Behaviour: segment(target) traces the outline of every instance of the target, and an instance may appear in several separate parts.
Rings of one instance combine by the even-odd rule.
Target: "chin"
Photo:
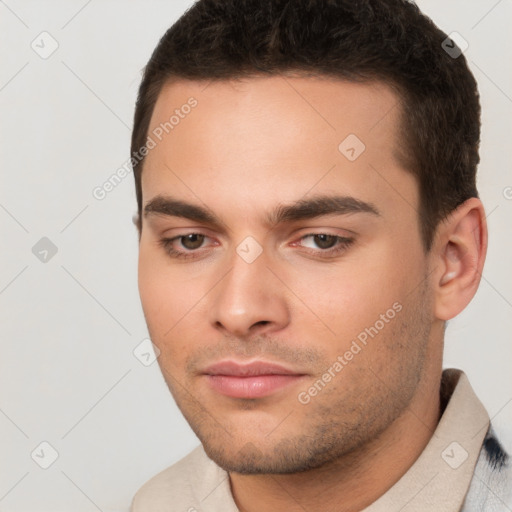
[[[230,450],[215,446],[211,443],[203,442],[203,446],[208,457],[224,470],[228,472],[250,475],[263,474],[294,474],[314,469],[333,461],[338,456],[333,454],[333,450],[314,450],[312,446],[306,447],[303,442],[284,439],[264,451],[252,442],[247,442],[237,450],[232,442]]]

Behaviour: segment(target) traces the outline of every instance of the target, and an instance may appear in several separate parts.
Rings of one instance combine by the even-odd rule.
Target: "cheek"
[[[142,246],[139,253],[138,274],[138,284],[142,307],[150,335],[153,342],[159,349],[161,353],[159,360],[165,364],[166,368],[179,367],[193,343],[193,339],[199,339],[200,319],[205,318],[204,303],[201,299],[206,295],[207,285],[204,279],[191,279],[190,274],[182,269],[186,268],[179,265],[173,267],[159,254]]]
[[[371,249],[358,251],[357,256],[349,257],[335,265],[316,268],[314,272],[303,269],[294,276],[291,287],[302,300],[295,318],[304,332],[314,330],[318,336],[318,326],[321,326],[327,343],[325,345],[332,357],[347,349],[353,339],[377,323],[380,328],[384,320],[384,327],[388,329],[389,318],[395,319],[396,308],[401,309],[402,303],[419,281],[421,275],[418,260],[398,261],[397,255],[401,253],[396,247],[384,244],[373,244]],[[385,319],[381,321],[381,315],[385,315]],[[410,277],[417,275],[418,279]]]
[[[175,277],[161,260],[161,256],[154,251],[149,249],[145,244],[141,243],[138,266],[138,287],[142,306],[148,327],[155,343],[160,344],[162,339],[178,320],[183,302]]]
[[[151,339],[159,350],[158,363],[167,381],[168,374],[177,375],[182,363],[179,358],[184,352],[184,347],[179,347],[179,340],[183,341],[183,337],[179,337],[180,318],[185,314],[181,310],[181,303],[176,292],[173,292],[173,282],[154,265],[146,265],[142,257],[139,264],[139,292],[146,322]]]

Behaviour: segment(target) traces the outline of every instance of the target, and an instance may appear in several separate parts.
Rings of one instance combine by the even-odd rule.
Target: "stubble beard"
[[[166,378],[167,384],[181,411],[202,444],[207,455],[219,466],[229,472],[244,474],[294,474],[324,467],[355,464],[358,458],[407,408],[415,394],[422,377],[428,350],[431,322],[427,312],[431,309],[425,281],[416,296],[414,305],[409,301],[400,314],[386,327],[390,330],[382,332],[368,343],[384,343],[387,359],[368,366],[361,366],[351,373],[359,380],[350,387],[350,391],[341,394],[335,385],[325,389],[307,405],[299,405],[294,394],[291,398],[294,402],[288,409],[296,410],[273,435],[248,437],[199,397],[195,397],[171,378]],[[240,409],[255,410],[258,406],[257,400],[243,400]],[[283,406],[283,417],[289,412]],[[302,411],[302,417],[298,418],[297,411]],[[358,365],[356,358],[350,365]]]

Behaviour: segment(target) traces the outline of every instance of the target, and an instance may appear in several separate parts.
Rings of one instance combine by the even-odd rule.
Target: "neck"
[[[351,512],[360,511],[375,501],[396,483],[413,464],[422,452],[432,436],[440,418],[440,395],[441,365],[436,368],[425,368],[426,380],[423,380],[407,409],[377,438],[372,440],[352,453],[319,468],[301,473],[289,474],[242,475],[235,473],[230,474],[231,489],[235,501],[240,512],[272,512],[284,510],[291,512],[309,510],[330,510],[338,512]]]

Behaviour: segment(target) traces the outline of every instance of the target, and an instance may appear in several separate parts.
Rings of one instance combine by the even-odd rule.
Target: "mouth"
[[[202,373],[206,378],[209,385],[215,392],[234,398],[243,398],[248,399],[261,398],[272,394],[303,379],[306,374],[295,371],[274,363],[259,361],[243,364],[230,360],[217,363],[206,368]]]

